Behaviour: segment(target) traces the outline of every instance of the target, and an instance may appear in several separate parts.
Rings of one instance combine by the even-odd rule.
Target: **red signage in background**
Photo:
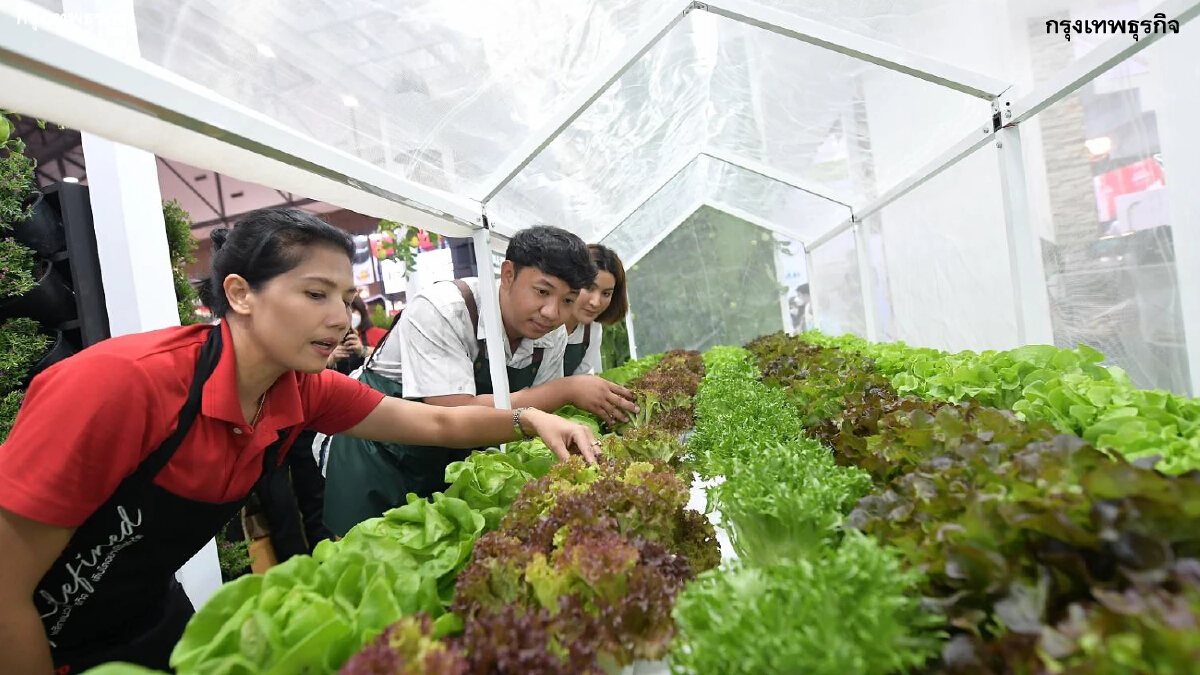
[[[1162,168],[1154,158],[1148,158],[1101,175],[1094,178],[1094,186],[1100,222],[1113,221],[1117,217],[1116,198],[1122,195],[1138,193],[1156,186],[1165,186],[1165,178]]]

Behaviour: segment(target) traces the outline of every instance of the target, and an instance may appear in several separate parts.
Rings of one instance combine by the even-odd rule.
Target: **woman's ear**
[[[223,283],[223,287],[231,310],[240,315],[250,315],[252,306],[252,290],[247,282],[241,275],[231,274],[226,277]]]

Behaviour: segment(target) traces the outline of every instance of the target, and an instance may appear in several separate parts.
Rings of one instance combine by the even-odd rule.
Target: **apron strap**
[[[210,332],[201,350],[188,396],[180,412],[176,428],[172,434],[140,464],[131,477],[148,483],[152,481],[171,459],[191,428],[200,411],[203,387],[213,373],[222,353],[222,325],[216,325]]]
[[[587,324],[585,327],[585,331],[582,342],[585,352],[590,345],[592,329],[592,324]]]
[[[364,364],[363,369],[366,370],[372,365],[376,357],[384,344],[399,324],[403,309],[394,316],[388,329],[375,347],[371,355]]]
[[[464,301],[471,321],[473,333],[477,336],[479,323],[478,307],[474,296],[469,286],[461,279],[454,279],[453,282],[458,289]],[[485,341],[477,338],[477,352],[484,355]]]
[[[536,347],[532,353],[532,361],[531,365],[533,365],[535,369],[535,375],[537,370],[540,366],[542,362],[544,353],[544,347]]]

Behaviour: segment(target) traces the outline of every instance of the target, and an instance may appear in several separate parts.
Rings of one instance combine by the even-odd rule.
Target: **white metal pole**
[[[1001,181],[1017,327],[1018,341],[1022,344],[1054,344],[1054,340],[1040,240],[1032,226],[1021,140],[1020,129],[1016,125],[998,130],[996,134]]]
[[[117,336],[162,328],[179,324],[166,236],[156,159],[151,153],[84,132],[80,135],[86,160],[90,199],[112,336]],[[67,16],[88,18],[78,22],[113,48],[132,58],[140,56],[132,0],[64,0],[64,10]]]
[[[511,399],[507,369],[507,353],[504,340],[506,340],[500,311],[497,281],[492,269],[491,234],[489,229],[485,228],[474,231],[473,236],[474,249],[478,271],[479,293],[478,303],[485,334],[485,341],[489,363],[495,408],[511,409]]]
[[[626,314],[625,320],[626,324],[630,359],[635,361],[638,357],[633,322],[633,313],[632,308]]]
[[[111,332],[114,336],[179,325],[155,156],[150,153],[84,132],[82,142],[87,168],[90,199]],[[132,58],[140,57],[133,0],[63,0],[64,14],[84,19],[80,23],[113,48]],[[222,582],[216,543],[213,538],[175,573],[193,605],[199,607],[219,588]]]
[[[866,339],[872,342],[878,341],[876,325],[876,315],[872,280],[873,276],[870,261],[868,238],[864,222],[856,222],[854,226],[856,249],[859,271],[863,307],[864,311]]]
[[[1160,78],[1165,83],[1176,82],[1180,85],[1163,87],[1163,104],[1158,108],[1157,117],[1164,163],[1167,174],[1168,189],[1168,216],[1175,256],[1175,277],[1180,303],[1183,337],[1187,355],[1191,397],[1200,396],[1200,190],[1189,187],[1200,185],[1200,135],[1195,133],[1195,111],[1200,109],[1200,87],[1194,86],[1197,63],[1200,63],[1200,42],[1195,41],[1197,26],[1188,25],[1185,34],[1167,38],[1159,47],[1161,69]],[[1181,83],[1192,81],[1193,86],[1186,86]]]
[[[806,277],[809,287],[809,302],[812,307],[814,325],[805,327],[810,330],[817,328],[820,323],[818,313],[819,305],[817,304],[818,288],[815,278],[815,267],[813,257],[813,248],[805,246]]]

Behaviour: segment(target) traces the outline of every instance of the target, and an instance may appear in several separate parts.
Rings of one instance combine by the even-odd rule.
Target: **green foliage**
[[[704,357],[708,369],[696,396],[696,430],[687,443],[700,475],[709,478],[728,475],[734,466],[756,452],[765,444],[789,442],[800,437],[801,427],[798,415],[781,390],[766,386],[758,380],[758,371],[752,361],[750,352],[739,348],[721,347],[712,349]]]
[[[407,226],[388,220],[380,220],[377,226],[377,232],[385,236],[377,249],[377,258],[381,260],[392,258],[402,260],[410,271],[415,268],[415,258],[419,250],[420,238],[423,234],[435,248],[440,241],[440,237],[434,232],[423,230],[413,226]]]
[[[347,662],[338,675],[467,675],[467,662],[461,652],[448,646],[439,639],[442,635],[436,622],[430,620],[429,616],[423,613],[403,618],[390,626],[377,638]]]
[[[631,380],[657,366],[665,354],[660,353],[645,356],[635,360],[629,360],[619,366],[608,369],[601,373],[600,376],[616,384],[625,385]]]
[[[247,575],[222,586],[191,619],[171,656],[171,665],[178,673],[299,673],[326,674],[335,672],[348,658],[400,617],[422,611],[438,617],[443,613],[437,596],[435,579],[392,566],[352,548],[341,549],[320,564],[310,556],[297,556],[261,575]]]
[[[624,321],[620,321],[614,324],[603,327],[601,347],[600,351],[602,368],[606,370],[617,368],[627,363],[630,359],[630,354],[627,327]]]
[[[32,213],[32,198],[37,188],[35,173],[36,161],[24,155],[25,143],[18,137],[12,135],[15,129],[9,117],[10,113],[0,109],[0,231],[8,231],[16,224],[28,219]]]
[[[43,334],[37,322],[26,318],[6,320],[0,327],[0,392],[10,392],[21,384],[32,367],[45,355],[50,343],[50,338]]]
[[[755,225],[704,206],[691,216],[647,255],[627,270],[627,275],[638,347],[644,354],[676,347],[702,351],[719,344],[742,344],[754,337],[781,329],[780,288],[775,272],[774,237]]]
[[[830,450],[812,439],[800,439],[783,444],[764,441],[739,461],[731,464],[724,481],[709,490],[710,507],[719,511],[723,524],[740,559],[757,566],[796,561],[836,544],[841,534],[839,530],[843,517],[871,487],[870,475],[858,468],[844,468],[836,465]]]
[[[377,303],[373,303],[370,308],[372,325],[386,331],[391,325],[393,318],[385,308],[383,304]]]
[[[468,561],[474,542],[483,530],[486,521],[483,515],[473,510],[462,500],[435,493],[433,501],[418,498],[410,492],[407,505],[390,510],[381,517],[370,519],[355,526],[339,541],[321,541],[314,552],[314,558],[320,562],[335,558],[343,551],[357,551],[369,559],[384,562],[406,574],[419,573],[420,577],[434,580],[443,603],[448,605],[453,595],[454,577]]]
[[[0,402],[0,443],[3,443],[11,431],[14,424],[25,394],[24,390],[14,390],[5,395]]]
[[[896,389],[914,384],[904,377],[880,384],[871,372],[876,363],[902,363],[897,347],[873,349],[877,362],[845,350],[812,345],[838,342],[809,334],[807,344],[777,336],[756,342],[759,357],[798,403],[836,412],[834,418],[810,420],[807,432],[832,446],[839,464],[861,467],[875,479],[876,489],[857,504],[844,523],[899,551],[910,568],[926,572],[919,593],[944,616],[955,635],[945,648],[939,673],[1166,673],[1196,658],[1200,635],[1196,606],[1200,548],[1200,484],[1195,473],[1174,477],[1128,463],[1042,421],[1024,421],[1011,411],[981,405],[971,398],[998,401],[1011,390],[1027,401],[1026,392],[1050,380],[1081,378],[1098,360],[1085,350],[1066,352],[1037,348],[982,356],[995,362],[1021,355],[996,382],[1024,382],[1023,388],[989,385],[980,362],[959,354],[956,370],[936,364],[930,355],[916,355],[907,367],[920,388],[974,390],[958,404],[900,396]],[[1088,405],[1102,406],[1107,400],[1097,395]],[[1106,382],[1100,373],[1088,382]],[[1064,377],[1053,369],[1074,371]]]
[[[172,655],[171,664],[181,675],[208,673],[283,673],[326,674],[336,672],[346,660],[402,616],[423,612],[433,620],[437,636],[457,631],[462,625],[443,608],[451,601],[455,574],[464,566],[485,520],[460,500],[438,495],[431,501],[411,499],[408,504],[354,527],[340,542],[321,542],[313,556],[296,556],[261,575],[248,575],[224,585],[192,618]]]
[[[517,455],[497,452],[474,452],[464,461],[452,463],[446,467],[445,480],[451,485],[445,492],[446,496],[463,500],[472,509],[480,513],[485,519],[485,531],[495,530],[501,518],[525,484],[534,479],[533,475],[527,471]]]
[[[756,567],[740,562],[704,574],[681,594],[673,611],[680,635],[670,655],[671,671],[677,675],[763,675],[801,673],[809,675],[884,674],[916,670],[937,653],[940,641],[938,616],[922,608],[920,599],[914,592],[921,575],[905,568],[897,554],[864,536],[850,533],[838,548],[826,548],[792,564]]]
[[[684,582],[716,564],[719,556],[712,527],[702,516],[683,511],[689,495],[686,485],[661,462],[620,462],[607,457],[593,467],[574,457],[551,468],[545,476],[523,488],[497,530],[479,539],[470,564],[459,577],[453,611],[467,622],[463,640],[473,672],[520,673],[600,673],[602,664],[624,666],[636,660],[661,658],[674,632],[669,611]]]
[[[18,297],[28,292],[34,288],[37,280],[33,277],[37,266],[34,252],[27,247],[11,238],[2,238],[0,242],[0,298]]]
[[[219,563],[221,570],[226,577],[236,577],[242,574],[245,569],[252,563],[249,553],[249,541],[245,540],[237,541],[228,541],[223,530],[216,536]]]
[[[949,354],[935,350],[911,348],[903,344],[872,344],[853,336],[832,338],[816,333],[804,334],[803,340],[869,356],[899,393],[952,402],[971,400],[982,404],[1015,410],[1025,419],[1047,421],[1061,432],[1075,434],[1104,449],[1111,448],[1131,459],[1161,456],[1156,468],[1177,475],[1200,466],[1200,400],[1184,398],[1167,392],[1137,389],[1121,369],[1103,367],[1103,355],[1085,345],[1071,351],[1037,344],[1003,352],[964,352]]]
[[[163,203],[163,211],[178,312],[181,325],[191,325],[199,322],[195,315],[195,307],[198,296],[187,275],[186,266],[196,261],[194,254],[197,244],[192,232],[192,222],[190,216],[176,200]]]
[[[616,431],[621,434],[630,429],[652,425],[658,429],[681,435],[694,427],[694,408],[692,402],[704,373],[703,359],[698,353],[676,350],[664,354],[655,366],[627,382],[627,386],[636,396],[639,411],[631,416],[629,422],[616,424]]]
[[[639,427],[630,430],[622,436],[612,435],[602,438],[603,454],[607,457],[632,461],[645,461],[654,460],[678,467],[679,461],[685,453],[685,449],[677,434],[652,427]]]

